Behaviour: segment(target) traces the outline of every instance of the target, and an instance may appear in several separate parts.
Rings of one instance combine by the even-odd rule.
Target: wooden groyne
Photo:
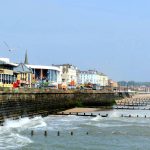
[[[60,113],[56,113],[55,115],[66,115],[64,116],[73,115],[80,116],[91,117],[95,117],[99,116],[104,117],[108,117],[108,114],[103,115],[99,113],[100,114],[88,113],[83,113],[75,112],[77,113],[73,112],[66,113],[62,112],[58,112]]]
[[[116,100],[116,106],[113,108],[119,109],[123,109],[138,110],[150,110],[150,106],[148,109],[148,107],[150,104],[150,94],[146,94],[144,95],[136,95],[131,98],[125,98],[120,100]]]

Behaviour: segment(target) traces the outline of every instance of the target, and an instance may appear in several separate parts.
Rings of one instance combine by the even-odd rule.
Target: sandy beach
[[[67,113],[71,113],[69,112],[74,113],[78,113],[76,112],[80,113],[93,112],[97,111],[106,110],[106,108],[86,108],[77,107],[70,109],[69,109],[61,112]],[[125,98],[120,100],[116,100],[116,103],[118,103],[126,101],[131,101],[131,102],[138,98],[139,99],[150,98],[150,94],[140,94],[142,95],[138,94],[140,95],[136,95],[131,98]],[[107,110],[109,110],[108,108]]]
[[[83,108],[75,107],[77,108],[69,109],[62,112],[67,113],[71,112],[74,113],[79,112],[80,113],[91,112],[100,111],[102,109],[98,108]]]

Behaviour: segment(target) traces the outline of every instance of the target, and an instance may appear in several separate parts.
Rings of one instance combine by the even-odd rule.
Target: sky
[[[29,64],[34,64],[45,65],[71,63],[82,70],[95,69],[106,74],[111,78],[117,81],[121,80],[150,81],[150,17],[150,0],[43,0],[0,0],[0,57],[9,57],[14,62],[23,62],[24,60],[25,51],[28,51]],[[10,53],[6,44],[13,50]]]

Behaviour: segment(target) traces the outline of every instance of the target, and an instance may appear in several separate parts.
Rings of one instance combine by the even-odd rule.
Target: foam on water
[[[98,115],[90,120],[94,121],[98,121],[104,119],[100,116]]]
[[[39,116],[40,117],[37,117],[30,119],[26,117],[27,118],[21,118],[17,120],[7,119],[5,120],[4,124],[5,125],[0,127],[0,149],[5,150],[13,150],[20,149],[20,148],[25,146],[33,142],[30,138],[23,135],[21,135],[21,131],[26,131],[28,129],[34,129],[32,128],[40,129],[47,126],[47,125],[43,118]]]
[[[145,114],[146,115],[150,117],[150,112],[148,111],[143,111],[127,110],[114,110],[110,111],[105,111],[100,113],[103,114],[108,114],[108,117],[102,117],[98,115],[94,118],[90,119],[90,122],[86,123],[85,124],[85,125],[98,127],[100,128],[104,128],[121,127],[130,127],[135,126],[146,127],[150,127],[150,120],[149,118],[145,118]],[[128,117],[130,114],[133,117]],[[127,117],[121,117],[122,115]],[[139,117],[136,116],[139,115]]]
[[[3,150],[8,150],[6,149],[10,150],[14,149],[15,150],[22,147],[27,145],[33,142],[31,141],[33,140],[31,140],[27,137],[19,134],[19,133],[12,131],[12,129],[4,126],[0,128],[0,149]]]
[[[93,126],[94,126],[102,128],[106,128],[115,127],[122,127],[133,126],[130,124],[118,124],[104,123],[96,123],[98,124],[93,124]]]
[[[110,113],[108,117],[113,118],[119,118],[121,116],[120,112],[116,111],[112,111],[114,112]]]
[[[4,125],[5,127],[10,128],[38,128],[47,126],[47,125],[42,117],[38,116],[40,117],[36,117],[32,119],[26,118],[28,117],[24,118],[21,118],[17,120],[15,120],[9,119],[5,120]]]
[[[22,147],[27,145],[33,142],[28,138],[24,136],[18,135],[20,134],[10,133],[8,136],[7,134],[0,137],[0,149],[3,150],[8,150],[6,149],[11,150],[15,149],[13,150],[15,150]]]
[[[104,115],[108,113],[108,117],[102,117],[99,115],[93,118],[89,117],[76,116],[72,115],[64,116],[50,116],[43,118],[39,116],[31,119],[27,118],[20,118],[19,120],[15,120],[7,119],[5,122],[3,127],[0,127],[0,149],[5,150],[3,149],[14,150],[19,149],[32,143],[36,143],[41,142],[42,144],[42,140],[36,139],[37,138],[30,139],[30,131],[28,135],[25,133],[34,129],[34,131],[39,130],[38,133],[41,133],[40,130],[42,130],[42,135],[43,134],[43,130],[54,131],[63,131],[64,134],[73,130],[81,131],[81,135],[83,130],[79,128],[84,128],[86,133],[88,130],[94,133],[96,131],[101,132],[104,134],[109,132],[112,136],[119,135],[124,135],[130,133],[131,129],[142,127],[149,127],[145,129],[149,129],[150,125],[150,119],[148,118],[139,118],[144,116],[145,115],[150,116],[150,112],[148,111],[135,111],[125,110],[127,111],[121,110],[113,110],[111,111],[103,111],[99,113]],[[130,117],[132,118],[126,117],[121,117],[122,114],[128,116],[129,114],[133,116],[139,115],[139,117]],[[126,128],[128,131],[130,132],[126,132]],[[50,135],[48,136],[52,136],[52,134]],[[55,132],[50,132],[53,133]]]
[[[68,122],[72,122],[72,121],[76,122],[81,121],[87,119],[84,117],[72,115],[67,115],[69,116],[65,116],[61,119],[59,120],[61,121]],[[79,118],[80,118],[80,119],[79,120]]]
[[[81,124],[86,121],[90,119],[87,117],[76,116],[72,115],[67,115],[69,116],[50,116],[45,118],[45,120],[47,123],[47,129],[53,131],[57,131],[57,130],[61,131],[62,129],[62,131],[71,130],[79,129]]]

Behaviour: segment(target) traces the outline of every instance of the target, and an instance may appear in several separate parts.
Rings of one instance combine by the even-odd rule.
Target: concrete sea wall
[[[21,116],[23,117],[28,116],[32,116],[40,114],[44,116],[44,115],[53,114],[59,111],[79,106],[97,106],[95,107],[102,106],[110,106],[114,104],[117,97],[116,96],[113,92],[109,92],[87,91],[66,91],[50,90],[52,91],[32,92],[27,91],[17,92],[13,92],[9,91],[5,92],[4,91],[0,92],[0,120],[2,120],[5,118],[16,117]]]

